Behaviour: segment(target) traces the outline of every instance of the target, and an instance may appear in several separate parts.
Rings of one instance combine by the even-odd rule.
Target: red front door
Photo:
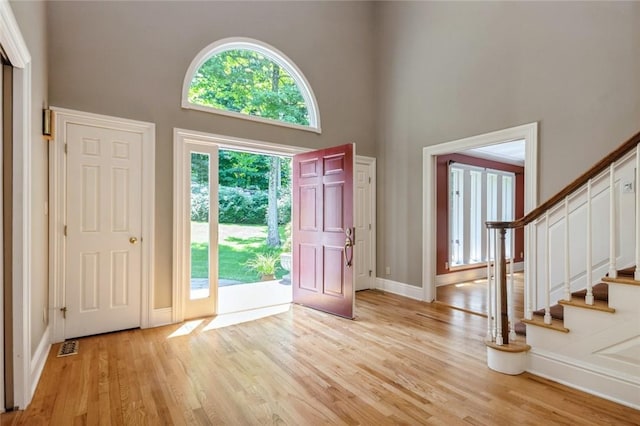
[[[355,242],[353,212],[353,177],[355,144],[340,146],[296,155],[293,160],[293,271],[292,275],[293,301],[320,310],[348,318],[354,318],[354,287],[353,248],[351,243]]]

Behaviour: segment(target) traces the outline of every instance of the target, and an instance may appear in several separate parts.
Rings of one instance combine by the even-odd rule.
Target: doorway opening
[[[290,280],[291,258],[291,157],[226,149],[219,149],[218,154],[218,188],[217,193],[218,211],[217,224],[218,314],[241,311],[289,303],[292,299]],[[207,274],[208,243],[206,239],[209,234],[206,210],[201,207],[209,205],[201,199],[206,198],[206,170],[198,171],[198,162],[192,162],[192,181],[191,254],[192,260],[191,293],[201,291],[199,284]]]
[[[179,129],[174,130],[174,246],[172,323],[186,319],[254,309],[268,297],[273,297],[274,289],[284,293],[279,300],[286,304],[292,301],[291,288],[287,281],[287,267],[290,231],[284,214],[280,215],[278,230],[281,246],[276,250],[265,247],[265,239],[268,234],[268,224],[245,223],[249,214],[254,214],[257,208],[254,204],[239,220],[231,220],[222,212],[229,208],[224,194],[234,193],[237,200],[244,192],[257,191],[255,183],[244,186],[233,181],[226,184],[222,170],[227,156],[244,157],[239,153],[266,158],[270,162],[275,156],[280,160],[280,212],[288,209],[284,187],[294,180],[283,173],[293,168],[289,163],[295,155],[311,151],[304,148]],[[357,162],[367,169],[357,181],[362,183],[361,191],[354,184],[355,191],[363,196],[355,196],[356,250],[354,254],[356,269],[360,268],[369,288],[375,287],[375,158],[357,157]],[[254,255],[263,253],[276,255],[274,280],[262,281],[256,265],[242,250],[249,245]],[[206,185],[208,193],[209,214],[205,221],[203,216],[192,221],[192,195],[202,191]],[[209,180],[192,186],[192,161],[207,164]],[[209,260],[207,265],[192,276],[192,250],[194,255]],[[208,154],[208,162],[196,158],[193,153]],[[232,253],[230,265],[225,265],[225,250]],[[227,298],[224,292],[237,294]],[[360,259],[368,259],[367,264],[360,263]],[[274,260],[267,257],[267,263],[271,264]],[[223,299],[234,302],[227,305]],[[242,251],[246,257],[239,258]],[[192,300],[192,277],[194,281]],[[196,279],[204,280],[197,284]]]
[[[437,235],[436,300],[449,306],[473,313],[483,314],[487,312],[486,280],[487,266],[492,249],[493,240],[488,237],[485,225],[487,221],[511,221],[524,215],[525,140],[517,140],[479,148],[473,148],[459,152],[437,156]],[[524,268],[524,238],[522,229],[508,231],[506,237],[506,255],[509,269],[520,273]],[[513,279],[519,283],[523,281]]]
[[[176,248],[174,260],[173,321],[178,322],[190,318],[242,311],[291,302],[291,289],[286,280],[287,271],[282,267],[280,254],[287,251],[288,229],[286,225],[290,220],[290,163],[292,156],[304,150],[300,148],[176,129],[174,143],[174,237]],[[269,186],[274,189],[275,213],[269,214]],[[269,236],[268,218],[276,219]],[[269,246],[266,239],[270,236],[277,241]],[[271,170],[275,172],[269,185]]]
[[[532,123],[441,144],[423,148],[423,280],[424,300],[431,302],[437,299],[438,267],[442,268],[449,265],[439,265],[438,248],[438,227],[438,196],[439,192],[437,183],[438,157],[478,148],[498,145],[503,143],[523,140],[525,145],[524,152],[525,167],[523,172],[524,180],[524,198],[523,202],[525,214],[530,211],[537,205],[537,122]],[[529,241],[528,228],[524,228],[524,241],[522,253],[524,257],[524,282],[528,281],[528,274],[530,257],[526,256]],[[486,275],[472,278],[462,278],[459,283],[470,282],[481,279],[486,279]],[[445,258],[450,255],[449,251],[444,253]],[[448,239],[448,229],[445,228],[446,233]],[[448,192],[445,188],[445,197]],[[524,294],[524,300],[528,295]]]

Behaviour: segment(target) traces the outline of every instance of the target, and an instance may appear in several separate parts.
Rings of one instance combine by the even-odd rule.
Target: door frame
[[[185,272],[189,267],[189,255],[185,241],[187,237],[184,222],[185,218],[184,207],[190,194],[186,194],[184,182],[190,175],[190,170],[185,169],[184,162],[185,147],[189,145],[217,145],[219,149],[225,149],[236,150],[260,154],[293,156],[293,155],[309,151],[308,149],[285,145],[233,137],[196,131],[174,128],[173,171],[173,284],[173,296],[172,323],[184,321],[186,298],[186,288],[183,282]],[[218,312],[218,301],[216,297],[214,315]]]
[[[50,107],[54,115],[54,135],[50,145],[49,166],[49,275],[50,279],[49,294],[49,316],[52,327],[51,343],[64,341],[64,321],[59,310],[65,303],[65,261],[66,251],[64,231],[66,214],[65,210],[66,200],[66,157],[65,152],[66,128],[67,124],[74,124],[139,133],[142,139],[142,212],[142,226],[141,239],[142,245],[140,326],[144,329],[153,325],[152,319],[154,295],[154,243],[155,193],[155,124],[55,107]]]
[[[516,140],[525,139],[525,171],[524,208],[525,214],[537,206],[537,166],[538,123],[534,122],[514,127],[431,146],[423,147],[423,216],[422,239],[423,254],[422,259],[422,279],[423,301],[432,302],[436,296],[436,264],[437,242],[435,237],[436,233],[436,196],[437,192],[436,171],[436,156],[454,153],[472,148],[493,145]],[[525,255],[525,287],[528,280],[528,272],[532,261],[531,256]],[[525,251],[528,252],[529,230],[525,226]]]
[[[13,261],[13,345],[14,405],[23,408],[30,402],[37,380],[44,365],[44,358],[39,357],[39,350],[32,357],[31,342],[31,272],[31,146],[33,142],[32,127],[31,68],[31,57],[8,0],[0,0],[0,43],[14,69],[13,78],[13,177],[14,181],[13,206],[13,231],[14,235],[12,249],[14,254]],[[2,389],[2,399],[4,408],[4,389]]]
[[[371,224],[370,237],[370,249],[368,254],[371,268],[370,289],[377,289],[377,268],[376,261],[377,257],[376,234],[377,230],[376,209],[376,192],[377,187],[376,178],[376,158],[372,157],[356,155],[356,165],[364,165],[368,167],[368,172],[371,179],[370,186],[370,202],[368,207],[371,212],[370,220]],[[357,209],[359,207],[355,204],[353,208]]]
[[[184,226],[180,224],[184,215],[181,208],[184,204],[188,195],[184,193],[183,180],[188,177],[183,162],[184,151],[186,143],[205,144],[217,144],[219,149],[237,150],[261,154],[275,155],[284,155],[292,157],[296,154],[307,152],[313,149],[261,141],[228,136],[178,128],[174,128],[173,167],[173,261],[172,292],[173,300],[171,319],[173,324],[184,321],[185,286],[180,281],[188,265],[188,254],[185,249],[184,241],[185,237]],[[373,276],[375,279],[376,251],[376,188],[375,171],[376,159],[372,157],[356,156],[356,162],[366,163],[373,170],[372,179],[372,200],[371,204],[372,212],[372,251]]]

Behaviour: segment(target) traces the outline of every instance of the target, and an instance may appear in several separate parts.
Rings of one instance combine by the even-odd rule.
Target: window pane
[[[190,103],[284,122],[309,126],[309,116],[307,106],[296,82],[284,68],[261,53],[246,49],[234,49],[221,52],[209,58],[194,75],[187,95]]]
[[[463,239],[464,225],[464,193],[463,189],[464,175],[464,170],[455,168],[451,168],[450,179],[451,184],[450,193],[450,213],[450,260],[451,266],[459,265],[464,263],[463,254],[464,243]]]
[[[470,231],[468,245],[469,243],[469,263],[477,263],[482,261],[482,232],[483,228],[482,217],[482,172],[478,171],[470,171],[470,198],[469,219]]]
[[[514,220],[514,175],[502,175],[502,221],[510,221]],[[505,254],[507,258],[511,258],[512,248],[512,236],[513,232],[509,230],[506,235],[506,239],[505,243],[506,247]]]
[[[191,235],[190,248],[191,257],[190,266],[191,274],[190,299],[208,298],[210,294],[210,276],[209,272],[210,258],[210,217],[209,213],[210,203],[210,188],[209,184],[210,162],[209,154],[191,152]]]

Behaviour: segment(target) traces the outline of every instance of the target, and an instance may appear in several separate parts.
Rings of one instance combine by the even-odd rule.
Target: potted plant
[[[248,260],[245,264],[246,266],[255,271],[260,275],[262,281],[267,281],[275,279],[276,266],[276,262],[278,261],[278,256],[272,253],[257,253],[253,258]]]
[[[280,255],[280,262],[282,269],[287,270],[285,271],[290,272],[292,267],[292,254],[291,252],[292,248],[291,225],[291,221],[285,226],[284,235],[284,243],[282,247],[282,252]],[[287,274],[283,276],[281,283],[285,284],[289,284],[291,276],[288,272]]]

